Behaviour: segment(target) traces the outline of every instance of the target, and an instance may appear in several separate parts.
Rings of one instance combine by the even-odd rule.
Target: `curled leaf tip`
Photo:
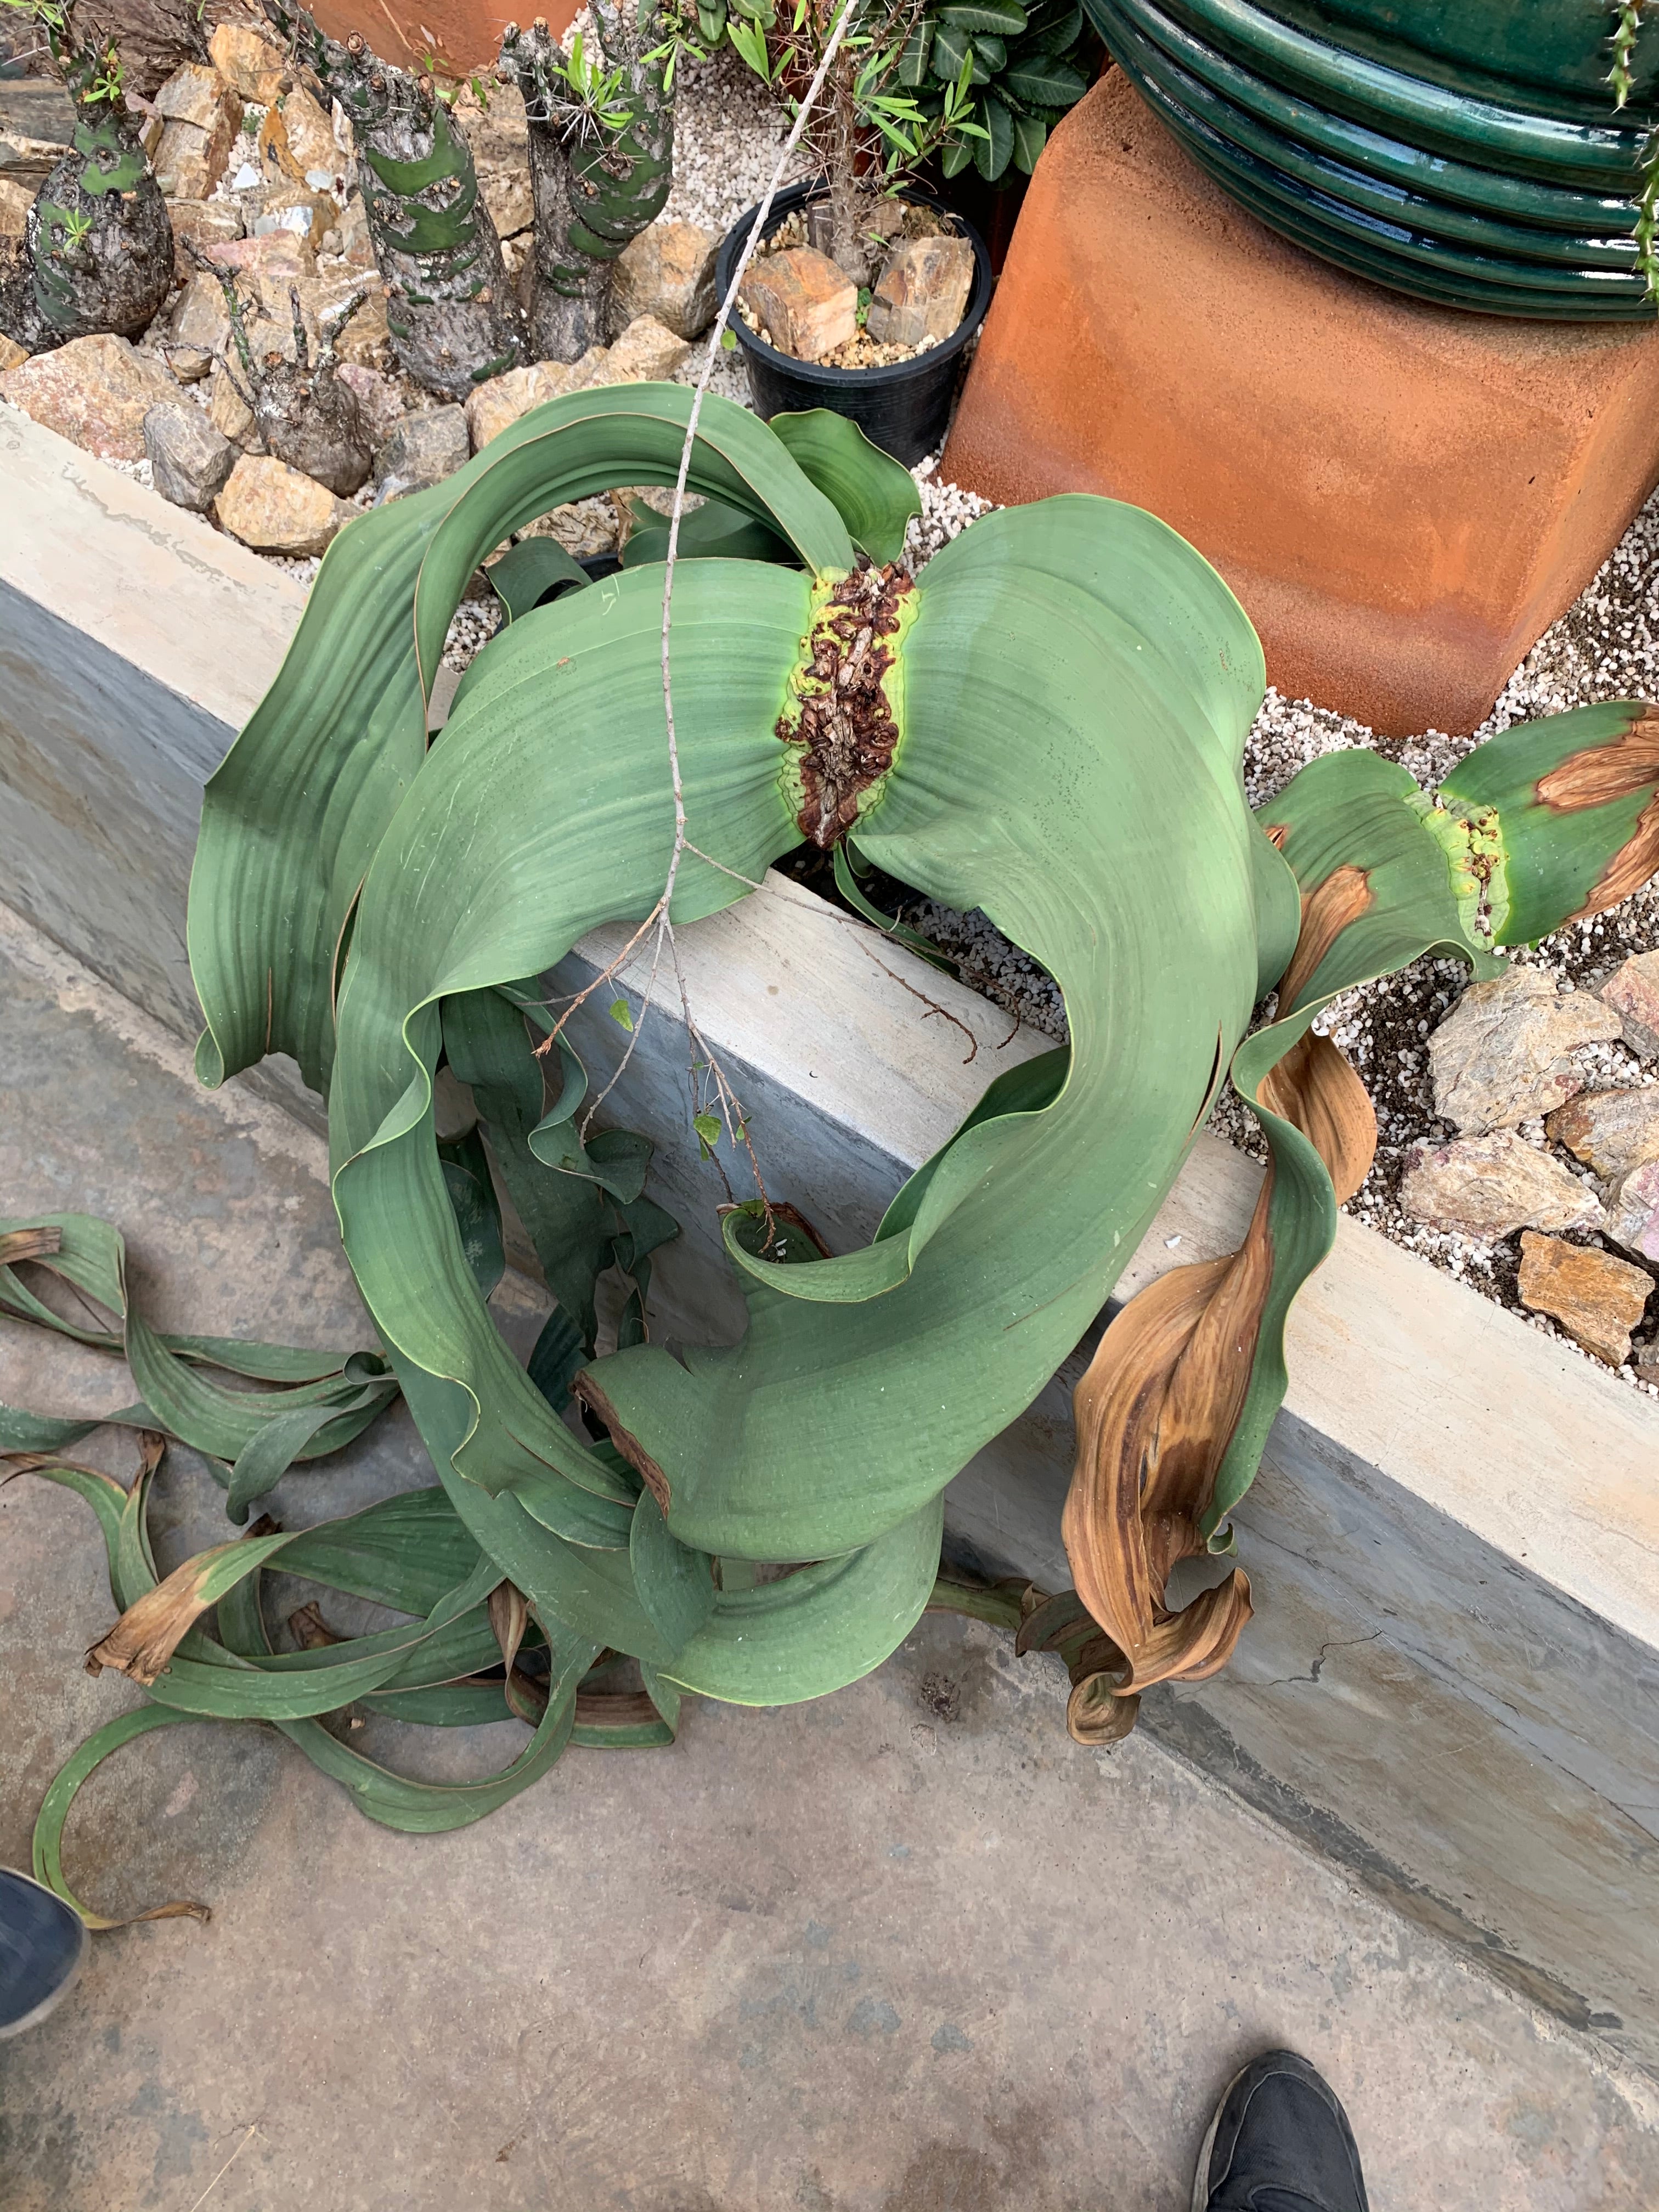
[[[605,1392],[594,1378],[592,1368],[583,1368],[574,1376],[571,1386],[572,1395],[600,1418],[619,1454],[641,1477],[665,1517],[671,1506],[671,1486],[664,1469],[623,1424]]]

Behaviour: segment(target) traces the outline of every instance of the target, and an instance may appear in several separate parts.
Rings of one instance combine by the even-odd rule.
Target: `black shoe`
[[[1339,2100],[1311,2064],[1294,2053],[1278,2050],[1255,2058],[1234,2078],[1220,2101],[1200,2154],[1193,2195],[1193,2212],[1370,2212],[1358,2154],[1348,2121]]]
[[[0,1867],[0,2039],[17,2033],[43,2020],[71,1986],[82,1966],[89,1938],[78,1912],[47,1888],[20,1872]]]

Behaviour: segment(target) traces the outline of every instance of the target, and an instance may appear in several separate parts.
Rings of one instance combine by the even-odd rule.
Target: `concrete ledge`
[[[1260,1612],[1226,1676],[1147,1699],[1144,1724],[1544,2008],[1659,2070],[1659,1947],[1650,1905],[1659,1826],[1659,1408],[1470,1291],[1345,1220],[1334,1255],[1297,1303],[1290,1334],[1291,1393],[1238,1527]],[[125,995],[183,1034],[197,1026],[183,951],[184,898],[201,783],[275,672],[302,600],[280,573],[17,416],[0,413],[0,896]],[[837,1246],[866,1235],[897,1181],[943,1139],[998,1070],[1044,1045],[1024,1033],[1006,1044],[998,1010],[885,950],[878,968],[856,933],[816,898],[774,878],[765,891],[684,936],[697,1016],[740,1084],[777,1194],[799,1203]],[[951,1486],[949,1526],[957,1555],[1063,1583],[1058,1519],[1072,1452],[1068,1394],[1085,1344],[1033,1407]],[[630,1067],[626,1116],[659,1140],[659,1188],[686,1230],[659,1272],[664,1324],[686,1337],[730,1334],[739,1308],[714,1238],[712,1176],[684,1142],[684,1057],[671,1006]],[[1205,1136],[1121,1288],[1231,1245],[1249,1215],[1257,1169]],[[621,1046],[601,1013],[590,1022],[588,1048],[599,1066]],[[907,981],[957,1016],[978,1043],[925,1012]],[[603,933],[571,958],[573,981],[607,957]]]

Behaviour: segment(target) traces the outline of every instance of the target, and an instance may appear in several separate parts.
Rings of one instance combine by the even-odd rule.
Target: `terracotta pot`
[[[1341,266],[1424,299],[1498,314],[1561,320],[1638,319],[1653,314],[1634,240],[1638,161],[1659,86],[1659,17],[1648,10],[1635,47],[1632,103],[1616,115],[1607,82],[1612,9],[1577,0],[1085,0],[1091,15],[1118,64],[1218,184],[1273,228]]]
[[[395,66],[417,70],[432,52],[450,73],[463,76],[494,67],[504,28],[517,19],[510,6],[495,4],[495,0],[318,0],[312,11],[322,30],[338,40],[357,31],[382,58]],[[542,0],[538,8],[556,33],[562,33],[578,12],[579,0]]]

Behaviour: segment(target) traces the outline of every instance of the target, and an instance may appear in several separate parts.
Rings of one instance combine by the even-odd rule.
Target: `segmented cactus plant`
[[[271,1719],[381,1821],[426,1829],[473,1819],[536,1778],[569,1740],[647,1742],[670,1735],[682,1691],[768,1705],[831,1692],[881,1662],[935,1596],[945,1485],[1035,1397],[1095,1321],[1230,1076],[1266,1132],[1272,1164],[1241,1251],[1165,1275],[1111,1322],[1078,1394],[1079,1458],[1065,1525],[1076,1591],[1011,1607],[1025,1642],[1066,1655],[1073,1733],[1096,1741],[1124,1733],[1141,1687],[1223,1665],[1250,1612],[1243,1572],[1176,1608],[1165,1585],[1182,1554],[1222,1548],[1285,1387],[1283,1322],[1369,1162],[1376,1128],[1358,1079],[1313,1023],[1334,994],[1434,949],[1489,970],[1494,949],[1613,902],[1659,865],[1659,714],[1623,703],[1512,730],[1474,751],[1431,800],[1402,769],[1365,750],[1320,759],[1256,814],[1243,795],[1242,746],[1263,693],[1262,653],[1244,613],[1210,566],[1151,514],[1093,497],[1058,497],[981,519],[913,579],[900,557],[915,487],[839,417],[757,418],[711,398],[690,455],[690,486],[762,530],[777,560],[685,559],[672,592],[672,683],[685,823],[671,917],[681,929],[741,898],[792,848],[844,844],[927,896],[986,914],[1062,988],[1071,1042],[996,1079],[954,1136],[898,1190],[869,1244],[827,1256],[757,1200],[724,1212],[725,1247],[748,1298],[742,1341],[672,1353],[647,1335],[650,1251],[672,1227],[644,1194],[648,1146],[580,1112],[585,1080],[538,982],[590,930],[653,915],[676,852],[677,797],[665,739],[662,569],[647,565],[522,612],[474,659],[434,744],[427,711],[452,615],[481,559],[549,507],[611,487],[673,481],[692,395],[647,385],[575,394],[528,414],[447,483],[354,520],[331,548],[280,677],[209,787],[191,890],[189,945],[207,1024],[197,1065],[208,1083],[285,1051],[328,1096],[334,1196],[345,1249],[384,1352],[347,1358],[156,1337],[126,1305],[118,1243],[79,1217],[4,1224],[12,1260],[56,1267],[116,1313],[144,1401],[126,1419],[197,1440],[225,1465],[233,1514],[244,1515],[293,1458],[330,1449],[400,1387],[433,1460],[436,1485],[316,1528],[255,1528],[156,1581],[143,1534],[153,1450],[130,1493],[64,1463],[76,1427],[11,1416],[5,1441],[88,1498],[104,1522],[120,1618],[93,1656],[147,1685],[152,1703],[105,1729],[53,1785],[37,1858],[52,1877],[66,1803],[90,1763],[127,1735],[187,1714]],[[558,1306],[527,1369],[507,1349],[484,1301],[501,1261],[487,1227],[489,1162],[438,1138],[434,1086],[442,1061],[472,1087],[495,1164],[535,1240]],[[440,1788],[388,1774],[319,1723],[349,1701],[423,1722],[521,1714],[534,1731],[514,1764],[488,1784]],[[257,1595],[266,1563],[392,1607],[403,1620],[378,1633],[273,1655]],[[599,1348],[592,1285],[613,1265],[630,1286],[616,1348]],[[590,1677],[602,1652],[635,1660],[643,1687],[606,1703]],[[230,1391],[206,1377],[216,1360],[271,1387]],[[0,1304],[45,1316],[9,1271]],[[995,1595],[939,1592],[994,1615]]]

